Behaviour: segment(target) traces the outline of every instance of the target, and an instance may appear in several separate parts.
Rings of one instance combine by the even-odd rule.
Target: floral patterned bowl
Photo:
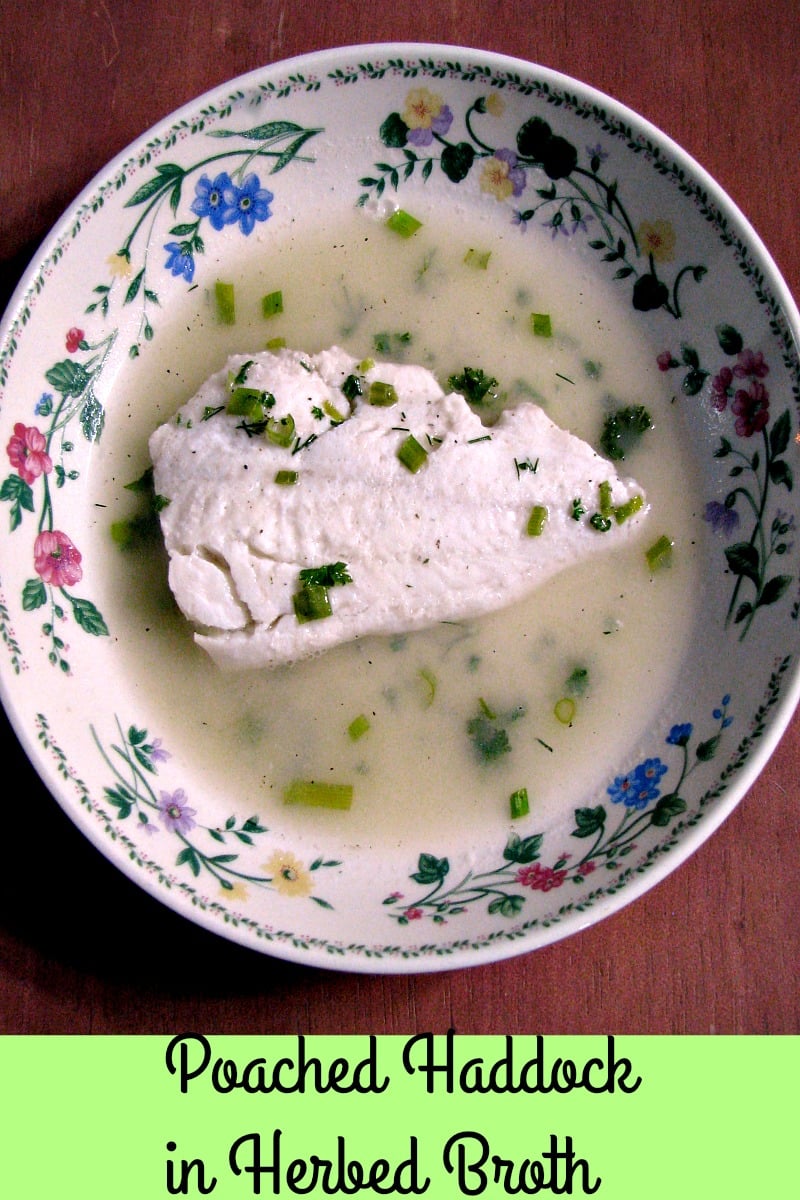
[[[632,901],[682,862],[728,815],[762,768],[796,706],[800,585],[793,476],[800,398],[797,310],[765,249],[730,200],[687,155],[634,113],[573,80],[522,61],[469,49],[411,44],[336,49],[258,70],[174,114],[128,149],[89,185],[52,233],[14,295],[0,331],[0,409],[7,468],[0,489],[0,676],[3,701],[18,736],[57,801],[110,861],[167,905],[215,932],[278,957],[353,971],[414,972],[467,966],[526,952],[579,930]],[[566,777],[559,819],[541,829],[533,814],[475,840],[453,826],[444,834],[415,826],[390,841],[352,844],[329,825],[317,836],[308,825],[269,824],[248,795],[223,794],[209,783],[200,744],[192,757],[176,752],[166,706],[153,706],[130,664],[138,651],[119,617],[119,554],[93,484],[106,445],[142,435],[130,397],[164,376],[170,306],[191,289],[205,288],[261,234],[287,217],[312,229],[321,206],[345,211],[422,197],[447,213],[473,208],[489,224],[568,247],[617,291],[657,368],[675,386],[675,420],[701,471],[704,506],[696,515],[696,537],[704,549],[703,601],[678,680],[657,705],[657,718],[624,760],[599,763],[591,786],[574,793]]]

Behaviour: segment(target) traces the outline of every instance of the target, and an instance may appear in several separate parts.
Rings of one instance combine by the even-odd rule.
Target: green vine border
[[[408,961],[450,957],[461,953],[491,951],[496,945],[522,941],[534,930],[548,930],[571,916],[588,912],[600,901],[612,897],[650,870],[679,845],[682,835],[699,824],[714,801],[724,794],[731,780],[747,765],[754,749],[765,733],[769,716],[780,699],[784,678],[794,663],[794,655],[787,655],[776,663],[769,677],[762,701],[751,720],[748,732],[742,737],[716,779],[698,799],[696,808],[672,826],[669,835],[648,850],[641,859],[620,871],[610,885],[598,888],[543,915],[506,929],[498,928],[479,938],[463,938],[444,943],[428,942],[411,946],[398,943],[377,947],[360,942],[341,943],[273,928],[243,914],[230,911],[222,902],[209,900],[188,882],[179,879],[159,863],[145,855],[102,805],[92,799],[89,788],[70,768],[67,757],[54,738],[47,718],[41,711],[35,716],[39,742],[54,760],[58,774],[76,789],[80,803],[112,841],[120,845],[131,863],[154,877],[165,890],[178,892],[199,914],[221,920],[228,928],[250,935],[263,943],[305,952],[324,951],[335,961],[343,961],[349,956],[378,961],[396,959]]]

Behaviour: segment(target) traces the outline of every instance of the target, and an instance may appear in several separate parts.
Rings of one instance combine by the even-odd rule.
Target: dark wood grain
[[[247,951],[191,925],[134,886],[85,841],[43,788],[4,718],[0,717],[4,786],[0,865],[0,1033],[158,1033],[187,1028],[236,1033],[407,1033],[415,1030],[529,1033],[796,1033],[800,1028],[800,806],[800,719],[796,716],[763,773],[737,810],[695,855],[661,884],[611,918],[548,948],[497,964],[439,974],[379,977],[311,970]],[[0,0],[0,303],[4,304],[44,235],[93,176],[151,125],[207,90],[270,61],[330,46],[389,40],[435,41],[484,47],[541,63],[581,79],[639,111],[684,147],[726,188],[763,238],[794,295],[800,294],[800,239],[797,235],[797,198],[800,193],[798,4],[681,0],[552,1],[545,5],[513,5],[493,0],[448,0],[447,5],[354,5],[335,0],[299,5],[270,0],[230,0],[224,5],[199,5],[190,0],[72,0],[24,7]]]

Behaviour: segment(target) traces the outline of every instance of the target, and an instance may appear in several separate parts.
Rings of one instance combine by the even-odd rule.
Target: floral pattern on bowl
[[[6,703],[33,761],[64,809],[114,863],[184,915],[241,942],[287,958],[366,971],[421,971],[483,962],[535,948],[607,915],[641,894],[694,850],[737,803],[774,746],[797,701],[797,621],[800,614],[793,459],[800,397],[796,311],[774,267],[732,204],[690,159],[635,115],[572,80],[503,56],[446,47],[402,46],[334,50],[258,71],[176,113],[110,165],[68,213],[23,281],[5,317],[0,344],[0,411],[7,466],[0,493],[6,517],[0,561],[0,676]],[[657,369],[672,379],[707,458],[707,502],[699,519],[714,537],[702,681],[666,699],[662,724],[622,770],[610,765],[591,803],[566,806],[558,829],[526,817],[482,846],[431,847],[420,833],[398,852],[371,851],[273,832],[242,800],[221,811],[171,753],[169,733],[139,711],[122,678],[108,691],[118,636],[98,598],[104,576],[88,526],[85,482],[92,449],[115,414],[113,381],[152,353],[172,291],[211,282],[217,262],[283,211],[313,208],[313,187],[324,187],[343,209],[401,200],[412,187],[462,195],[526,239],[536,226],[557,243],[582,239],[596,267],[623,292],[657,349]],[[692,253],[677,262],[676,222],[687,212],[695,220]]]

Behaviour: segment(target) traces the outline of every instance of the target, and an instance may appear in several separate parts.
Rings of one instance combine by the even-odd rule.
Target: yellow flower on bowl
[[[444,106],[442,96],[431,92],[426,88],[422,87],[411,90],[408,94],[402,114],[402,118],[410,130],[419,129],[430,129],[434,121],[440,114]]]
[[[675,232],[670,222],[659,219],[652,222],[643,221],[637,231],[637,238],[643,252],[652,257],[655,262],[670,262],[674,257],[676,238]]]
[[[114,253],[107,258],[106,262],[112,276],[120,278],[125,278],[130,276],[131,272],[131,264],[128,256],[122,253]]]
[[[282,895],[304,897],[310,895],[312,888],[312,882],[310,874],[294,855],[286,851],[276,851],[263,866],[265,873],[270,876],[275,889]]]

